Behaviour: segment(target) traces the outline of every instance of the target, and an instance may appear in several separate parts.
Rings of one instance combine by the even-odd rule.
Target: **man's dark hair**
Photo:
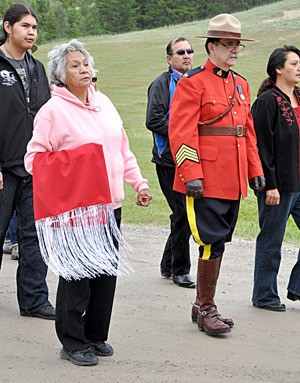
[[[17,22],[21,20],[25,15],[32,15],[38,22],[35,12],[23,4],[21,4],[17,3],[10,6],[5,13],[3,17],[2,26],[3,31],[4,35],[0,37],[0,45],[2,45],[6,40],[8,36],[6,31],[4,27],[4,23],[7,21],[8,22],[10,26],[12,26]]]
[[[209,56],[210,52],[208,48],[208,44],[211,43],[219,42],[220,40],[220,38],[209,38],[206,40],[205,47],[206,51]]]
[[[174,44],[178,42],[185,41],[187,41],[188,42],[186,38],[182,37],[181,37],[174,39],[170,41],[166,47],[166,49],[167,55],[168,55],[172,56],[173,54],[173,49],[172,49]]]

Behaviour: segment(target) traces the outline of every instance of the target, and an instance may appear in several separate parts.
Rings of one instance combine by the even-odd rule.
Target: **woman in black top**
[[[281,303],[277,287],[277,275],[279,270],[281,258],[281,249],[288,218],[291,215],[300,230],[300,163],[299,159],[300,151],[299,145],[300,117],[300,90],[296,85],[300,80],[300,50],[293,46],[286,46],[275,49],[269,59],[267,69],[268,77],[262,84],[258,93],[258,97],[252,106],[252,111],[260,156],[266,180],[266,187],[264,191],[257,194],[259,217],[260,232],[257,237],[256,248],[254,278],[254,286],[252,300],[254,306],[275,311],[285,311],[285,305]],[[294,301],[300,299],[300,252],[299,250],[298,259],[292,270],[288,286],[288,298]]]

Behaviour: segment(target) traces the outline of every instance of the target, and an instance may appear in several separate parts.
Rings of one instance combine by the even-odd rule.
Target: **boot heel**
[[[293,301],[295,301],[300,300],[300,297],[293,293],[289,292],[288,291],[287,298]]]
[[[197,323],[197,319],[198,311],[200,307],[199,306],[194,303],[196,302],[191,302],[192,306],[191,317],[192,323]]]
[[[203,326],[198,322],[197,321],[198,329],[199,331],[204,332],[205,330]]]

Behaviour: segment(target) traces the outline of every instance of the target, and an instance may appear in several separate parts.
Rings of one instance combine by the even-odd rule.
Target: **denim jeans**
[[[0,248],[2,248],[5,239],[5,235],[14,212],[16,211],[19,227],[18,232],[19,254],[19,260],[16,279],[17,285],[17,295],[20,311],[25,313],[34,311],[40,307],[49,304],[48,297],[48,288],[45,280],[47,273],[47,267],[43,261],[41,256],[35,227],[33,211],[32,176],[22,177],[18,176],[8,171],[2,170],[4,187],[0,192]]]
[[[300,192],[289,193],[284,191],[280,195],[280,205],[265,205],[266,193],[258,193],[258,205],[260,232],[257,237],[256,246],[254,276],[254,284],[252,302],[258,306],[280,304],[280,297],[278,296],[277,281],[277,277],[281,260],[281,249],[287,222],[290,215],[292,216],[298,228],[300,229]],[[296,263],[292,269],[288,285],[288,291],[300,296],[300,249]]]
[[[10,240],[12,244],[16,244],[17,242],[17,233],[18,223],[16,215],[16,212],[14,212],[14,213],[9,224],[9,227],[6,234],[5,238]]]

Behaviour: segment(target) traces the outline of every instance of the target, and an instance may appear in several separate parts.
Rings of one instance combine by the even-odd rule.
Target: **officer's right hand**
[[[203,197],[203,189],[202,180],[200,179],[195,179],[197,180],[193,180],[186,182],[186,196],[196,198],[194,199],[199,199]]]

